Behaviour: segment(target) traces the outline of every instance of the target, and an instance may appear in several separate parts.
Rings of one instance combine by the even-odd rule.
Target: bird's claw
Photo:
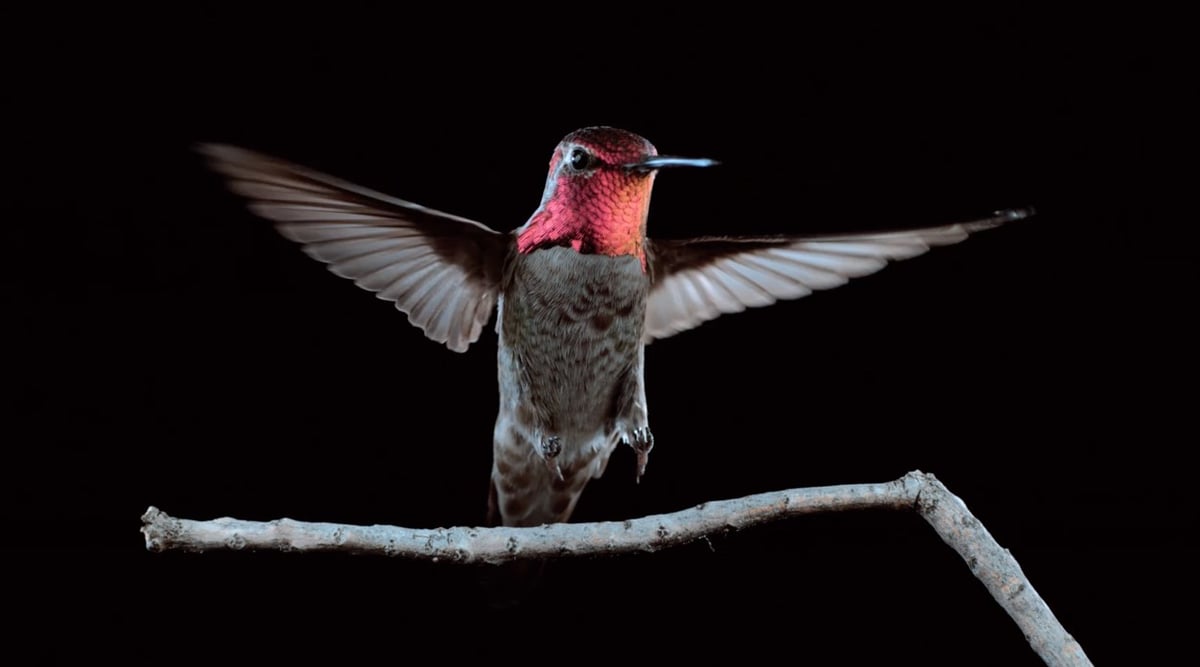
[[[561,452],[562,448],[560,436],[543,437],[539,446],[539,452],[552,474],[560,481],[564,479],[561,469],[557,461],[557,457]]]
[[[635,429],[621,436],[621,442],[632,447],[636,453],[637,461],[636,481],[640,482],[640,479],[643,475],[648,462],[648,455],[654,445],[654,438],[648,426],[644,426]]]

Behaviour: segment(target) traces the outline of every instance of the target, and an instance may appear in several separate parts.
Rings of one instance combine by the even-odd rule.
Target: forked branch
[[[156,551],[175,549],[198,551],[225,549],[265,549],[285,551],[335,551],[470,563],[497,563],[520,560],[654,551],[691,542],[707,535],[741,529],[794,516],[834,511],[874,508],[916,510],[966,562],[973,573],[1019,626],[1030,644],[1047,665],[1066,667],[1092,665],[1079,645],[1065,630],[1026,578],[1012,554],[1000,546],[963,503],[932,475],[916,471],[890,483],[805,488],[758,494],[737,499],[708,502],[686,510],[618,522],[552,524],[531,528],[453,528],[421,529],[300,522],[289,519],[261,522],[222,518],[206,521],[176,519],[151,506],[142,517],[147,550]]]

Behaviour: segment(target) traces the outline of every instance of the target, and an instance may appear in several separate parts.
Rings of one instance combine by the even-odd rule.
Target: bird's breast
[[[502,348],[500,376],[501,390],[531,409],[555,431],[595,430],[610,416],[613,395],[625,374],[634,367],[642,342],[648,279],[637,257],[578,253],[570,248],[554,247],[516,256],[505,286],[498,326]]]

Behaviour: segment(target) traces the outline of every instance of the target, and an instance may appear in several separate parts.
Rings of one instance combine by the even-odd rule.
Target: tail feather
[[[522,560],[493,566],[484,566],[480,580],[490,606],[497,609],[503,609],[515,607],[527,601],[541,588],[547,560]],[[496,484],[494,480],[489,483],[487,526],[497,526],[501,524],[501,515],[498,505],[498,496]]]

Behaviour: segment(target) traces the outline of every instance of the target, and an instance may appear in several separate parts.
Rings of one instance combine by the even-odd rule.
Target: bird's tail
[[[489,606],[495,609],[508,609],[528,603],[536,597],[544,580],[546,560],[520,560],[493,566],[488,566],[482,571],[480,580]]]
[[[515,607],[532,599],[540,589],[544,576],[546,560],[518,560],[512,562],[483,567],[480,578],[488,603],[492,608],[501,609]],[[502,524],[500,513],[497,505],[498,499],[495,482],[491,480],[489,491],[487,525],[498,526]]]

